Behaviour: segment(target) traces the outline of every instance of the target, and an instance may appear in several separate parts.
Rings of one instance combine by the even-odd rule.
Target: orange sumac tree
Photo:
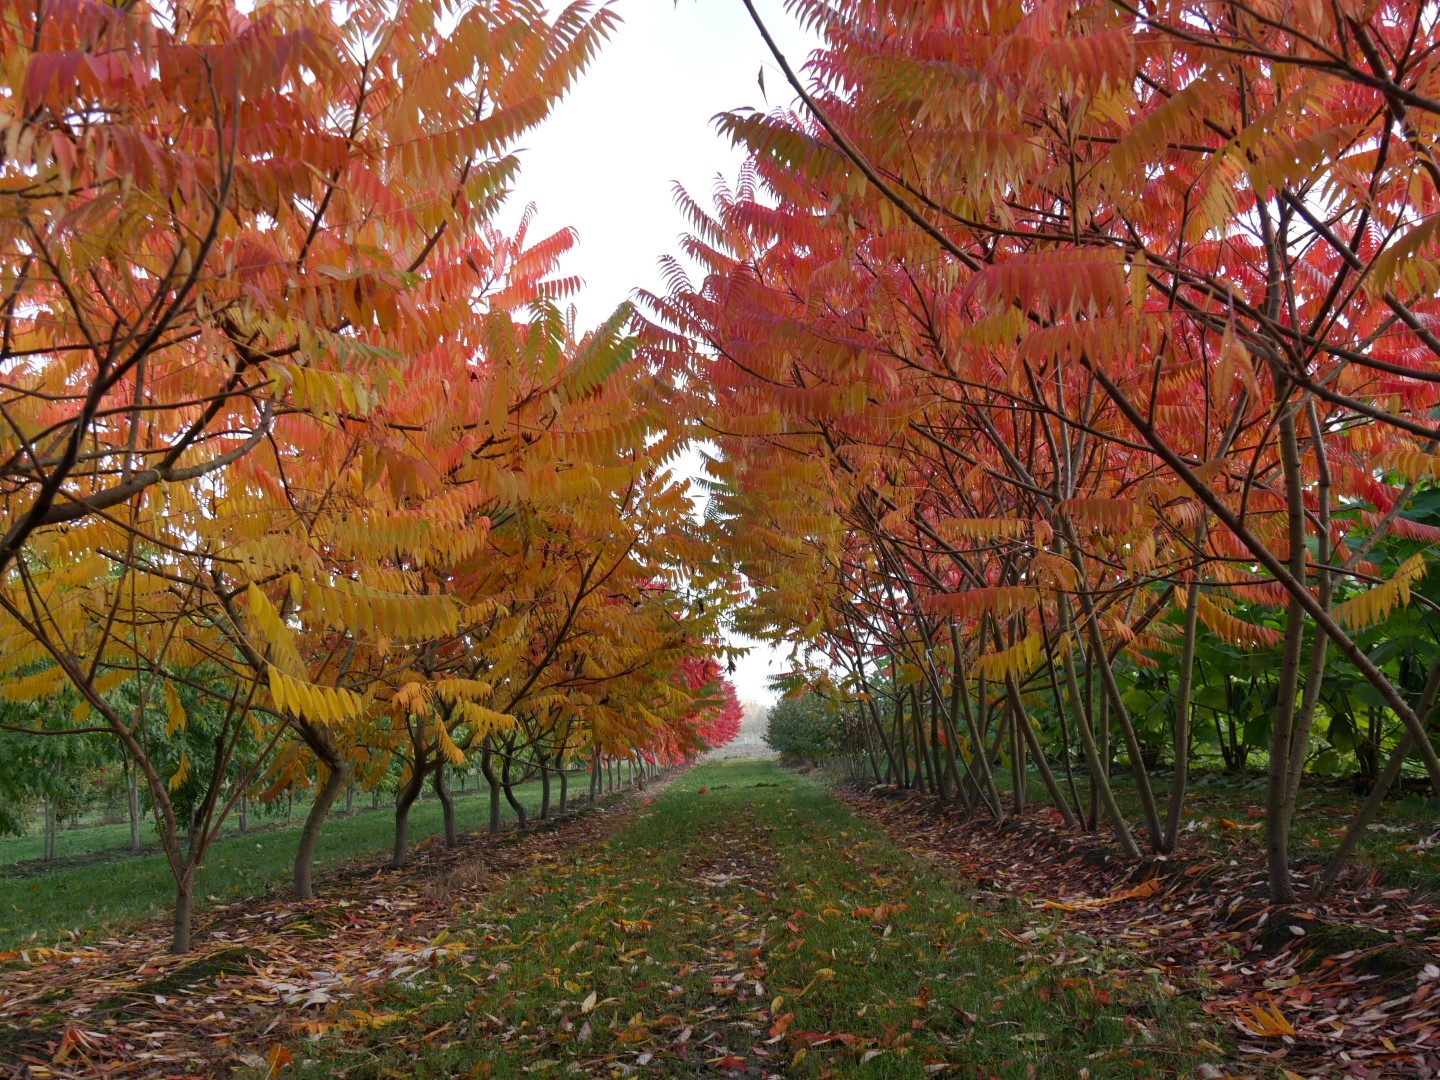
[[[803,79],[786,63],[802,111],[726,116],[721,126],[753,154],[744,175],[711,213],[686,200],[697,229],[686,250],[704,272],[693,284],[676,266],[669,295],[651,299],[655,353],[673,359],[696,342],[691,374],[719,444],[728,543],[758,591],[753,629],[815,648],[841,670],[889,778],[923,786],[997,816],[1024,809],[1030,768],[1067,821],[1081,817],[1078,786],[1051,768],[1078,755],[1091,781],[1089,821],[1106,818],[1126,851],[1140,850],[1107,779],[1114,757],[1126,759],[1150,848],[1168,851],[1180,825],[1195,709],[1233,690],[1222,671],[1196,672],[1196,649],[1275,653],[1261,677],[1269,702],[1255,719],[1269,771],[1267,880],[1275,900],[1294,899],[1288,842],[1299,786],[1324,728],[1348,710],[1335,688],[1363,683],[1393,724],[1391,780],[1410,756],[1440,789],[1440,762],[1425,725],[1440,679],[1440,653],[1414,620],[1392,625],[1402,647],[1377,651],[1373,631],[1422,589],[1434,527],[1421,520],[1437,457],[1437,172],[1436,21],[1417,4],[1000,3],[803,0],[793,10],[824,38]],[[1169,728],[1173,771],[1168,807],[1152,780],[1158,722]],[[1015,778],[1008,809],[994,780],[997,761]]]

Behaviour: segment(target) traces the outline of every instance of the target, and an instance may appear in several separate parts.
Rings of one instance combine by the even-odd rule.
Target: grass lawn
[[[129,858],[129,822],[104,821],[98,813],[87,814],[78,826],[65,826],[58,832],[58,858],[56,864],[43,864],[43,820],[38,811],[25,834],[0,836],[0,878],[11,872],[44,873],[78,863],[92,864],[94,856],[117,859]],[[308,793],[301,793],[295,800],[288,818],[280,801],[268,807],[252,801],[249,814],[249,833],[298,827],[310,809],[311,801]],[[387,814],[393,811],[393,797],[386,796],[379,808],[372,810],[372,797],[369,793],[356,791],[355,813],[377,812]],[[141,828],[142,850],[159,850],[159,836],[151,816],[142,813]],[[224,822],[223,833],[239,835],[239,814],[233,812]],[[457,798],[469,798],[475,795],[475,785],[483,782],[472,777],[463,796],[452,779],[452,790]],[[435,798],[427,791],[421,801]],[[580,778],[588,790],[587,774]],[[344,806],[343,797],[337,804],[337,811]]]
[[[701,765],[672,784],[605,844],[572,852],[510,880],[455,927],[449,940],[464,943],[465,960],[388,987],[380,997],[339,1016],[322,1040],[292,1046],[296,1075],[310,1078],[558,1075],[576,1067],[590,1075],[620,1075],[633,1067],[650,1076],[919,1077],[938,1075],[1033,1077],[1193,1075],[1200,1063],[1224,1056],[1195,1001],[1095,943],[971,904],[955,878],[889,845],[879,829],[858,819],[818,783],[761,760]]]
[[[173,878],[163,854],[149,853],[17,875],[0,876],[0,950],[16,948],[26,943],[50,944],[73,933],[91,935],[130,922],[165,914],[174,898]],[[232,899],[287,885],[302,818],[298,811],[293,826],[269,826],[246,834],[227,834],[215,842],[197,878],[197,896],[204,899]],[[391,846],[393,830],[392,807],[348,816],[331,816],[321,836],[316,857],[317,874],[353,858],[377,858]],[[488,820],[488,788],[456,795],[458,820],[462,831],[484,828]],[[410,814],[410,837],[414,844],[441,832],[442,815],[439,802],[431,799],[416,803]],[[539,808],[542,785],[536,780],[516,788],[518,798],[531,811]],[[588,792],[588,776],[571,777],[571,795]],[[502,803],[505,820],[513,820],[513,811]],[[552,789],[552,797],[558,798],[558,781]],[[127,838],[129,826],[118,826]]]

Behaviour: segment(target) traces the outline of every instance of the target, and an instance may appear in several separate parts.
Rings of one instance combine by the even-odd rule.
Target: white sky
[[[656,261],[662,254],[675,252],[685,223],[673,205],[672,185],[677,181],[706,205],[717,174],[733,180],[744,156],[717,134],[710,120],[720,112],[749,106],[763,110],[790,103],[793,97],[740,0],[614,0],[623,24],[547,122],[521,142],[522,173],[508,210],[517,215],[527,202],[535,202],[538,212],[530,234],[537,238],[570,224],[579,232],[579,250],[567,261],[567,269],[582,276],[586,287],[575,301],[581,327],[599,323],[638,286],[662,292]],[[809,41],[785,14],[779,0],[757,0],[757,8],[793,65],[798,66],[809,52]],[[768,103],[762,96],[757,77],[763,65]]]
[[[710,120],[719,112],[748,106],[764,110],[790,103],[793,95],[740,0],[615,0],[623,25],[552,116],[522,142],[520,179],[504,218],[508,224],[531,201],[538,208],[530,236],[540,238],[569,224],[579,232],[578,248],[566,262],[565,271],[583,277],[585,287],[574,301],[581,329],[601,321],[637,287],[663,292],[657,262],[662,254],[676,252],[686,223],[674,207],[672,184],[677,181],[705,205],[717,174],[733,180],[744,156],[717,134]],[[739,661],[732,679],[742,700],[774,702],[766,679],[784,668],[783,658],[761,645]],[[792,65],[799,69],[812,42],[785,14],[779,0],[757,0],[757,8]],[[763,68],[766,99],[758,83]]]

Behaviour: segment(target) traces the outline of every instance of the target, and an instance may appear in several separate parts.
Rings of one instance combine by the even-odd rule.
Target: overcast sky
[[[792,96],[740,0],[614,0],[623,25],[549,119],[521,143],[522,174],[508,211],[513,215],[533,200],[538,212],[531,236],[541,236],[570,224],[579,231],[579,248],[567,267],[584,278],[585,288],[575,302],[582,327],[601,321],[638,286],[661,292],[657,259],[674,251],[685,224],[673,205],[673,183],[678,182],[705,204],[718,174],[733,179],[744,157],[716,133],[711,119],[722,111],[746,107],[765,109],[790,103]],[[757,0],[757,7],[794,65],[805,60],[809,41],[786,15],[778,0]],[[763,65],[768,102],[762,97],[758,77]]]
[[[763,109],[789,104],[793,97],[740,0],[615,0],[624,23],[556,112],[521,144],[522,176],[504,218],[511,223],[529,201],[538,208],[530,236],[538,238],[568,225],[578,230],[580,244],[565,266],[585,281],[575,303],[581,329],[603,320],[638,287],[663,292],[656,261],[664,254],[676,252],[685,224],[673,204],[673,183],[678,182],[705,204],[717,175],[733,179],[744,157],[716,133],[711,119],[720,112],[746,106]],[[731,676],[742,700],[774,701],[765,682],[784,662],[768,649],[755,648]],[[779,0],[757,0],[757,7],[792,64],[799,67],[812,45],[785,13]],[[762,67],[767,101],[758,80]]]

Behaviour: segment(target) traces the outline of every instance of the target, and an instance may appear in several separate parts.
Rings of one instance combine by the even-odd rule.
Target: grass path
[[[467,962],[444,965],[339,1017],[321,1040],[290,1045],[301,1077],[497,1077],[574,1074],[667,1076],[1094,1077],[1188,1075],[1221,1053],[1195,1002],[1088,941],[1037,932],[1016,915],[977,909],[942,870],[897,850],[821,787],[761,760],[701,765],[675,782],[610,840],[538,865],[487,896],[453,929]]]

